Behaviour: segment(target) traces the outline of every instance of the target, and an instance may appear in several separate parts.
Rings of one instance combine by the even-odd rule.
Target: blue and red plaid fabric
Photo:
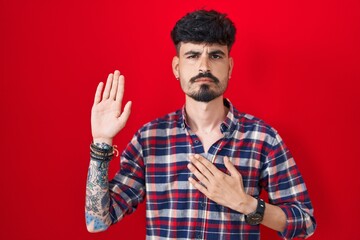
[[[260,239],[260,226],[251,226],[244,221],[244,215],[214,202],[206,197],[189,183],[188,178],[191,174],[187,167],[189,155],[197,153],[214,162],[217,168],[226,172],[223,160],[223,156],[228,156],[233,164],[241,174],[246,192],[254,197],[258,197],[263,189],[268,192],[269,202],[282,208],[287,217],[287,223],[285,231],[279,234],[285,239],[309,236],[314,232],[316,226],[312,207],[304,181],[289,151],[276,131],[262,121],[250,115],[238,112],[228,100],[224,100],[224,104],[229,108],[228,115],[220,127],[224,137],[211,146],[206,154],[199,138],[194,134],[186,123],[185,112],[184,108],[144,125],[135,135],[122,154],[121,161],[121,169],[110,182],[110,214],[114,224],[128,214],[132,213],[146,197],[147,239],[229,239],[256,240]]]

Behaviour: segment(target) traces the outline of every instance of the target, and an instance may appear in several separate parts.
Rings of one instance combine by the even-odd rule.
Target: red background
[[[235,23],[238,31],[236,43],[232,51],[236,66],[226,95],[239,109],[263,119],[277,129],[292,152],[307,184],[319,226],[312,239],[355,239],[358,235],[360,182],[357,175],[359,168],[359,122],[360,2],[355,0],[289,1],[204,1],[174,0],[166,1],[60,1],[10,1],[0,0],[0,13],[1,147],[0,202],[1,210],[0,239],[145,239],[145,204],[141,205],[136,212],[104,233],[91,234],[86,231],[84,216],[85,184],[89,159],[90,129],[90,111],[97,83],[106,79],[108,73],[119,68],[126,77],[126,100],[133,100],[133,111],[126,128],[116,140],[121,150],[141,124],[183,106],[183,94],[171,72],[171,60],[175,51],[169,36],[174,23],[187,12],[203,7],[226,12]],[[278,239],[276,233],[263,228],[263,239]],[[114,174],[118,166],[119,159],[112,161],[110,176]]]

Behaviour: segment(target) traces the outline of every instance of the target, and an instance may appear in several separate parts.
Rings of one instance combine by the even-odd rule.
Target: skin
[[[112,145],[113,139],[124,127],[129,117],[131,108],[131,101],[127,102],[124,108],[123,112],[121,112],[122,106],[122,100],[124,92],[124,75],[123,77],[117,69],[114,73],[109,74],[104,90],[104,83],[100,82],[97,88],[91,113],[91,122],[93,141],[95,143],[105,143]],[[89,232],[97,232],[106,230],[111,224],[111,219],[109,213],[109,207],[110,201],[108,179],[108,172],[109,164],[91,160],[89,165],[87,185],[86,188],[86,208],[85,206],[86,222],[87,228]]]
[[[228,81],[232,71],[233,65],[233,59],[228,54],[227,46],[216,44],[206,45],[208,44],[181,43],[178,56],[174,56],[172,64],[174,75],[179,78],[181,87],[185,94],[188,96],[200,90],[201,85],[206,85],[215,93],[219,96],[223,94],[227,87]],[[219,82],[215,83],[211,78],[198,78],[194,84],[189,80],[200,73],[209,72],[217,78]]]
[[[172,67],[174,75],[179,81],[186,98],[185,107],[190,127],[202,142],[206,152],[214,142],[223,137],[219,127],[229,111],[223,104],[223,94],[227,87],[233,68],[233,60],[229,55],[229,50],[227,46],[215,44],[205,44],[181,43],[178,55],[173,58]],[[199,181],[189,178],[191,184],[210,199],[222,205],[244,214],[248,214],[256,210],[257,200],[245,192],[241,175],[232,164],[226,156],[223,161],[230,174],[226,174],[217,169],[211,162],[197,154],[189,157],[188,168],[196,177]],[[111,145],[114,138],[125,126],[130,114],[131,102],[127,102],[122,113],[121,108],[124,91],[124,78],[117,69],[113,74],[109,74],[104,90],[101,82],[96,91],[91,119],[93,143],[100,143],[104,142]],[[93,199],[108,197],[108,190],[104,192],[103,183],[97,184],[89,178],[88,183],[87,194],[87,202],[92,202],[86,210],[86,214],[96,217],[99,228],[103,227],[104,231],[109,225],[108,206],[103,206],[102,210],[95,211],[106,200],[94,202]],[[285,229],[286,217],[280,207],[266,203],[264,218],[262,224],[270,228],[281,232]],[[212,93],[218,96],[208,102],[195,101],[191,94],[197,93],[205,83]],[[191,81],[200,72],[209,72],[218,79],[218,83],[210,78],[201,78]],[[89,231],[98,231],[94,228],[95,220],[89,218],[87,225]],[[89,172],[97,169],[97,164],[90,164]],[[102,170],[101,177],[107,177]],[[98,195],[99,190],[102,194]]]
[[[110,200],[108,188],[109,188],[108,173],[109,163],[102,163],[95,161],[91,161],[90,163],[86,188],[86,219],[87,229],[91,232],[97,232],[102,231],[106,229],[111,225],[111,221],[108,210],[109,208]]]
[[[122,106],[122,100],[124,92],[124,76],[120,75],[120,71],[116,70],[113,74],[109,74],[104,91],[103,92],[104,83],[100,82],[97,88],[95,95],[94,102],[91,113],[91,118],[92,134],[94,143],[101,143],[103,142],[112,145],[113,138],[124,128],[128,119],[130,115],[131,109],[131,101],[127,102],[124,108],[123,112],[121,112]]]

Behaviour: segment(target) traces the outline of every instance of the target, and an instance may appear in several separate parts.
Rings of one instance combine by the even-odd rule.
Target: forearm
[[[284,212],[280,207],[267,203],[265,203],[265,210],[263,218],[261,224],[265,225],[265,226],[277,231],[280,232],[284,231],[286,224],[286,216]],[[247,215],[255,211],[257,207],[257,199],[249,195],[246,195],[244,199],[245,199],[243,205],[238,204],[238,207],[234,209],[246,215]]]
[[[281,219],[285,219],[285,226],[282,226],[279,230],[279,234],[283,239],[304,238],[308,237],[314,233],[316,224],[313,214],[313,208],[303,179],[290,152],[282,141],[281,137],[277,133],[273,149],[268,155],[264,168],[266,170],[261,174],[265,177],[260,180],[260,185],[263,186],[268,193],[269,198],[269,202],[280,208],[282,212],[279,211],[273,212],[269,210],[268,214],[274,215],[278,212],[282,215]],[[271,227],[272,223],[271,221],[278,221],[275,219],[268,221],[264,221],[264,225]]]
[[[100,161],[91,160],[90,162],[87,181],[86,188],[86,208],[85,206],[86,222],[87,228],[89,232],[97,232],[106,230],[111,224],[111,220],[109,212],[110,197],[109,193],[108,170],[109,166],[109,162],[107,161],[102,162]]]
[[[285,228],[286,224],[286,216],[284,212],[280,207],[267,203],[266,202],[265,207],[264,217],[261,223],[266,226],[270,228],[279,232],[283,232]]]

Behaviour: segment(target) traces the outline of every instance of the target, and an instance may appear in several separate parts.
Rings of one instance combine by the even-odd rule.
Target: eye
[[[190,59],[194,59],[198,58],[199,55],[197,54],[191,54],[190,56],[189,54],[187,58]]]
[[[213,59],[220,59],[223,57],[221,55],[217,54],[212,54],[211,57]]]

